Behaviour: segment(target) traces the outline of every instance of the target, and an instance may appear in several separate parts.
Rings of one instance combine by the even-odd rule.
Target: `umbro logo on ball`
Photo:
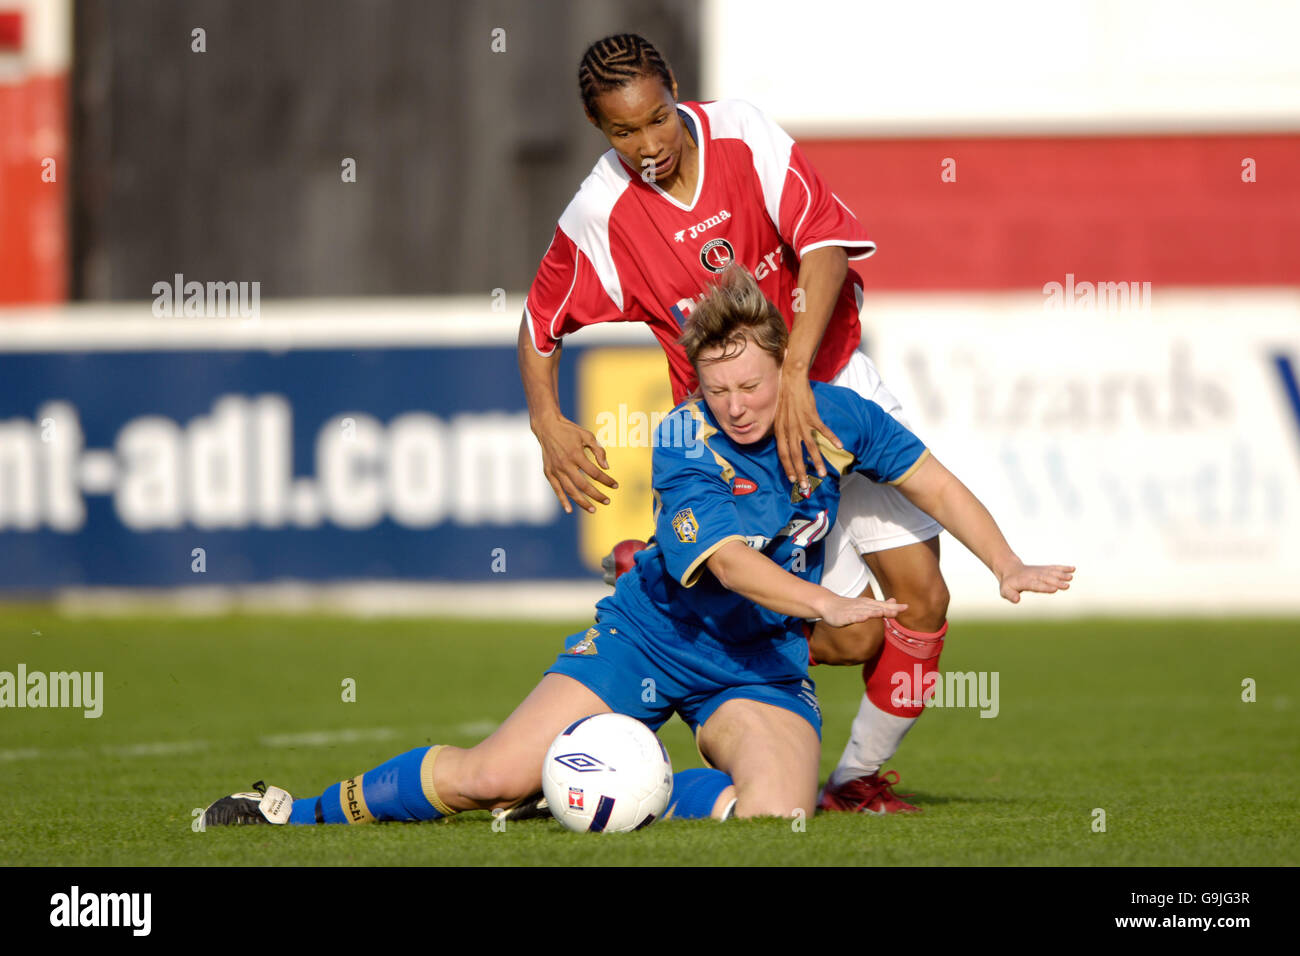
[[[613,768],[596,758],[584,753],[571,753],[555,756],[555,761],[576,772],[582,773],[605,770],[612,770]]]

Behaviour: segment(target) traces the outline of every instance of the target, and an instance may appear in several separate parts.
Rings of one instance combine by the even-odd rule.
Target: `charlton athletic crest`
[[[676,513],[672,520],[673,528],[679,540],[683,543],[694,543],[697,538],[698,526],[692,510],[688,508]]]
[[[724,238],[716,238],[704,244],[700,252],[700,258],[703,265],[713,273],[722,273],[735,258],[733,246]]]

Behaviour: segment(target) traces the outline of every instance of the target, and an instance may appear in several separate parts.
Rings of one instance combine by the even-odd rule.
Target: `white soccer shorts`
[[[841,484],[841,499],[837,519],[826,539],[822,585],[842,596],[858,596],[873,579],[861,555],[926,541],[936,536],[943,529],[936,521],[910,503],[895,486],[876,483],[857,473],[851,473]],[[860,350],[854,352],[846,366],[829,384],[849,388],[879,405],[896,420],[910,429],[896,397],[885,387],[877,370],[869,358]]]

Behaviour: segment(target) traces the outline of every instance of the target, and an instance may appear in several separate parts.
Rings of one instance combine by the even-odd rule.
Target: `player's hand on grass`
[[[566,513],[572,514],[570,500],[588,512],[595,513],[596,509],[591,499],[605,505],[610,504],[610,499],[587,479],[592,479],[614,489],[618,488],[617,482],[604,471],[609,468],[605,451],[592,432],[559,415],[534,425],[534,430],[542,450],[544,473],[553,490]]]
[[[839,439],[821,420],[807,376],[788,368],[783,370],[776,412],[775,429],[779,459],[785,474],[807,495],[809,489],[803,451],[805,447],[819,477],[826,477],[826,467],[813,433],[818,432],[838,449],[843,447]]]
[[[893,618],[907,609],[908,605],[897,603],[891,598],[884,601],[878,601],[863,597],[847,598],[832,594],[822,607],[821,621],[832,627],[842,627],[863,622],[875,618]]]
[[[1068,589],[1075,570],[1075,566],[1047,565],[1024,565],[1022,561],[1017,563],[999,575],[1000,592],[1002,597],[1012,603],[1019,603],[1021,592],[1028,591],[1043,593],[1054,593],[1059,590]]]

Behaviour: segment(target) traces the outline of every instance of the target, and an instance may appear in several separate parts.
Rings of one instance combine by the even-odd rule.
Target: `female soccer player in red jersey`
[[[688,314],[713,280],[733,261],[748,267],[768,299],[777,304],[790,330],[776,414],[776,435],[781,464],[792,485],[804,491],[828,473],[814,431],[839,447],[839,440],[818,416],[809,382],[823,381],[851,388],[906,424],[871,362],[859,349],[862,281],[847,263],[870,256],[876,246],[850,211],[836,198],[788,135],[753,106],[739,101],[676,102],[677,84],[660,54],[642,37],[628,33],[599,40],[586,51],[578,73],[585,113],[613,147],[601,157],[563,214],[529,292],[519,338],[519,361],[533,428],[543,453],[545,475],[566,511],[610,503],[599,485],[616,488],[604,451],[591,431],[566,418],[559,407],[556,379],[562,337],[585,326],[607,321],[641,321],[649,326],[667,354],[675,403],[699,384],[678,340]],[[856,477],[844,485],[841,515],[827,543],[826,586],[843,594],[861,594],[870,587],[864,561],[884,595],[909,606],[889,629],[873,623],[839,634],[819,626],[811,650],[834,663],[863,662],[866,692],[842,758],[822,797],[822,808],[884,812],[915,809],[897,798],[879,772],[923,708],[918,700],[899,700],[889,679],[895,672],[935,672],[947,625],[948,592],[939,567],[938,525],[890,487]]]

